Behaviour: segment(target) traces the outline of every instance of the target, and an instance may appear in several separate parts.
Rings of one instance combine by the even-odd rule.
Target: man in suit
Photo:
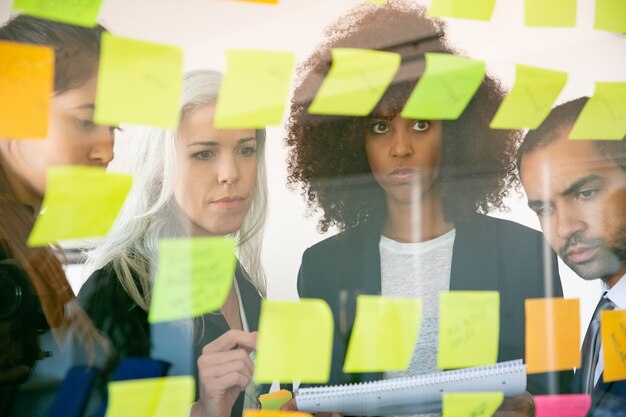
[[[626,261],[618,257],[607,245],[604,237],[620,235],[609,230],[619,224],[623,227],[624,211],[615,209],[609,198],[626,187],[626,141],[616,141],[568,140],[569,133],[588,99],[585,97],[557,106],[539,128],[530,132],[518,150],[517,163],[520,173],[520,178],[528,196],[528,205],[537,214],[547,240],[563,261],[582,278],[587,280],[602,279],[602,295],[588,328],[582,348],[582,367],[576,371],[573,387],[574,392],[592,394],[591,416],[626,416],[626,380],[606,383],[603,379],[604,362],[599,329],[601,311],[608,309],[626,309]]]

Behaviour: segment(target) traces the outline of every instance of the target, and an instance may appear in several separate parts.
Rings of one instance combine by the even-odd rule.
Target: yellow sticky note
[[[626,135],[626,82],[595,82],[595,94],[590,98],[581,112],[570,132],[569,139],[596,140],[622,140]]]
[[[194,378],[190,376],[175,376],[169,377],[118,381],[108,383],[109,398],[105,417],[124,417],[128,416],[139,417],[184,417],[188,415],[195,396],[195,385]]]
[[[294,411],[289,411],[267,410],[262,410],[246,409],[243,413],[243,417],[313,417],[313,415],[304,412]]]
[[[443,393],[442,417],[492,417],[505,398],[502,392],[476,392],[474,393]]]
[[[15,0],[13,4],[14,9],[23,13],[41,18],[58,21],[64,23],[89,27],[95,27],[98,14],[103,0],[74,0],[70,1],[56,0]]]
[[[261,308],[255,363],[254,380],[258,383],[270,383],[276,380],[280,382],[291,382],[295,380],[299,380],[305,383],[324,383],[328,381],[330,373],[333,335],[333,319],[331,311],[328,305],[325,301],[317,299],[302,299],[296,302],[284,301],[273,301],[263,300]]]
[[[175,128],[179,123],[181,86],[183,76],[182,61],[183,57],[181,48],[115,36],[105,32],[102,38],[102,44],[94,117],[97,123],[105,125],[116,125],[122,123],[140,124],[164,128]]]
[[[366,3],[381,5],[386,4],[384,3],[388,0],[365,0]]]
[[[566,84],[568,76],[566,72],[555,71],[522,65],[516,65],[516,81],[511,91],[503,101],[489,127],[499,129],[514,129],[523,128],[536,129],[550,113],[552,107]]]
[[[595,0],[595,10],[594,29],[603,30],[626,34],[626,2],[623,0]]]
[[[66,166],[64,167],[53,167],[48,170],[46,190],[41,212],[28,239],[28,246],[42,246],[62,240],[101,237],[107,234],[115,220],[131,187],[132,175],[108,173],[102,168],[78,166]]]
[[[626,380],[626,310],[615,310],[611,311],[603,311],[601,314],[601,334],[603,350],[604,365],[603,378],[604,382],[608,382],[622,380]]]
[[[533,27],[535,26],[560,27],[572,27],[576,26],[577,0],[525,0],[525,25]]]
[[[261,405],[261,409],[267,411],[275,411],[279,410],[282,406],[293,398],[293,394],[289,391],[283,389],[275,392],[261,395],[258,398]]]
[[[580,352],[579,348],[580,336],[579,299],[545,298],[541,299],[525,299],[526,319],[526,354],[527,374],[571,369],[580,367]]]
[[[215,126],[220,129],[227,128],[253,129],[262,128],[268,125],[276,125],[280,123],[286,106],[292,75],[295,65],[295,55],[290,52],[233,49],[226,52],[227,68],[222,83],[216,107]]]
[[[500,299],[498,291],[451,291],[440,295],[439,339],[438,362],[438,367],[442,369],[459,368],[495,364],[498,355]]]
[[[460,116],[480,86],[485,76],[485,66],[484,62],[454,55],[438,53],[426,53],[426,68],[424,73],[411,94],[401,114],[403,118],[412,119],[439,120],[454,120]]]
[[[4,41],[0,41],[0,138],[4,139],[27,138],[46,138],[53,89],[54,77],[53,73],[54,65],[54,52],[52,48]]]
[[[167,239],[159,241],[159,255],[155,282],[149,314],[149,322],[153,323],[188,318],[202,315],[220,309],[226,299],[231,288],[236,265],[236,244],[233,238],[226,237],[201,237],[197,238],[189,238]]]
[[[332,53],[332,62],[330,70],[315,97],[308,111],[313,114],[349,115],[358,116],[368,115],[377,104],[391,82],[401,63],[401,56],[396,53],[363,49],[343,48],[333,48]]]
[[[428,10],[428,14],[433,17],[448,17],[461,18],[487,21],[491,19],[495,6],[497,0],[474,0],[470,1],[464,0],[433,0],[431,6]]]
[[[343,370],[345,372],[362,372],[399,371],[407,368],[411,360],[421,324],[422,308],[421,299],[383,297],[367,295],[360,295],[357,299],[357,307],[355,323],[351,335]]]
[[[276,4],[278,4],[278,0],[236,0],[239,1],[252,2],[259,3]]]

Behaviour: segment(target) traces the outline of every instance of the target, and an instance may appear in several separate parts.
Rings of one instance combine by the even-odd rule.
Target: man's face
[[[540,147],[523,156],[520,169],[522,182],[528,196],[528,205],[537,214],[546,237],[552,247],[569,267],[584,279],[609,279],[622,272],[624,266],[608,248],[602,238],[605,232],[605,224],[611,224],[603,219],[603,211],[609,197],[618,190],[626,186],[626,172],[620,168],[612,158],[601,153],[593,141],[575,141],[567,139],[570,128],[564,128],[556,140],[544,147]],[[611,214],[623,216],[623,213]]]

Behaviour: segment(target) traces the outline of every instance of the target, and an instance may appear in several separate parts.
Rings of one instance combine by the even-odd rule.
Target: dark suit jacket
[[[602,381],[602,376],[592,392],[592,405],[587,417],[626,417],[626,380],[611,382],[606,383]]]
[[[544,263],[544,240],[542,234],[519,224],[482,215],[475,215],[466,221],[457,223],[451,270],[450,290],[494,290],[500,292],[500,336],[498,361],[504,361],[525,358],[525,307],[524,300],[528,298],[561,297],[562,292],[556,256],[551,250]],[[356,310],[356,294],[381,294],[381,273],[379,247],[380,229],[368,227],[359,227],[329,238],[305,250],[299,274],[299,292],[301,297],[325,299],[334,313],[335,332],[330,384],[381,379],[382,374],[343,374],[342,367]],[[529,374],[527,390],[532,394],[567,392],[570,388],[572,373],[568,371],[554,374]],[[544,265],[549,267],[551,282],[548,293],[544,289]],[[549,379],[555,381],[550,388]]]

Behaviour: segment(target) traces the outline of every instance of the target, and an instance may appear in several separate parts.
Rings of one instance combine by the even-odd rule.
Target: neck
[[[603,278],[602,279],[609,289],[613,287],[626,273],[626,265],[622,265],[621,267],[616,274]]]

